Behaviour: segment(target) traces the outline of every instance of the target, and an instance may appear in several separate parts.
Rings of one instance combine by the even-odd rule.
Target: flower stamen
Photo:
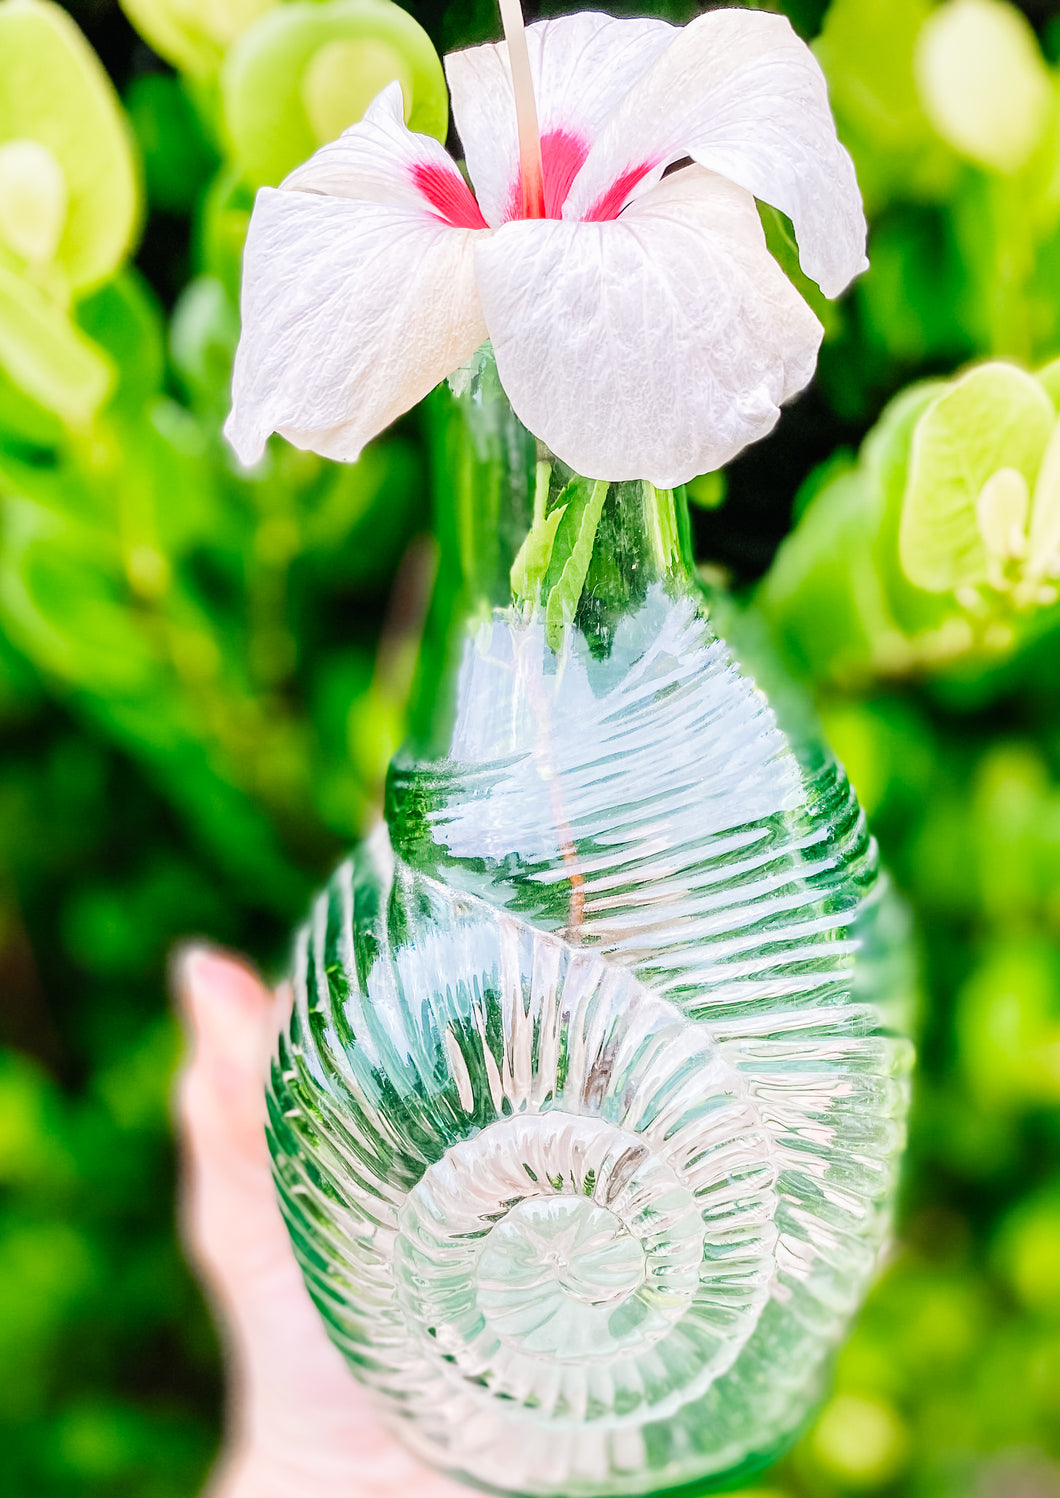
[[[519,0],[498,0],[508,51],[515,99],[520,158],[523,218],[545,218],[544,179],[540,133],[524,23]]]

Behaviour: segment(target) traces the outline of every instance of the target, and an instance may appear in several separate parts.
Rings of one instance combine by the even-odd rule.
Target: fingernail
[[[246,1066],[256,1066],[259,1047],[259,1034],[266,1003],[264,991],[244,965],[222,951],[203,943],[189,943],[173,954],[172,982],[199,1046],[213,1058]]]

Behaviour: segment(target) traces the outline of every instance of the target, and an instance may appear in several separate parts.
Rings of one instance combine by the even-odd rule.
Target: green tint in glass
[[[727,1482],[778,1454],[817,1400],[832,1351],[873,1275],[902,1146],[909,1048],[900,1031],[910,985],[904,923],[880,875],[863,816],[841,769],[789,705],[778,719],[751,671],[717,635],[690,566],[684,497],[646,484],[593,482],[565,470],[513,417],[487,349],[461,373],[457,399],[437,402],[441,560],[408,741],[390,765],[385,820],[320,895],[297,949],[294,1011],[271,1072],[269,1133],[280,1197],[309,1289],[356,1376],[380,1393],[403,1437],[428,1461],[494,1491],[540,1495],[633,1495]]]

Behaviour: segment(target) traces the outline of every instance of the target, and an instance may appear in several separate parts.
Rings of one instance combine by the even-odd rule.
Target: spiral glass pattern
[[[887,892],[859,806],[833,758],[785,732],[759,688],[714,633],[695,588],[658,578],[635,590],[609,623],[605,650],[591,631],[568,627],[557,650],[538,615],[494,606],[466,630],[441,756],[402,755],[391,769],[386,823],[337,872],[298,943],[294,1011],[271,1074],[269,1134],[281,1200],[308,1285],[339,1348],[424,1459],[487,1488],[530,1496],[654,1493],[750,1468],[789,1440],[817,1396],[829,1356],[869,1282],[882,1244],[903,1132],[909,1051],[898,1020],[910,985],[902,916]]]

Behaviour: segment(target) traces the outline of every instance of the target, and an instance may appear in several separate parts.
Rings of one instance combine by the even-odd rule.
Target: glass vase
[[[719,638],[690,561],[684,497],[643,483],[596,484],[565,471],[515,420],[485,348],[438,399],[440,567],[423,648],[409,742],[391,764],[384,821],[332,878],[297,943],[293,1011],[271,1072],[269,1136],[280,1199],[308,1287],[336,1344],[403,1437],[425,1460],[476,1486],[525,1496],[646,1494],[731,1480],[778,1455],[813,1409],[833,1350],[870,1282],[883,1240],[903,1134],[910,1050],[901,1032],[910,979],[906,934],[851,787],[783,680],[767,701],[762,674]]]

